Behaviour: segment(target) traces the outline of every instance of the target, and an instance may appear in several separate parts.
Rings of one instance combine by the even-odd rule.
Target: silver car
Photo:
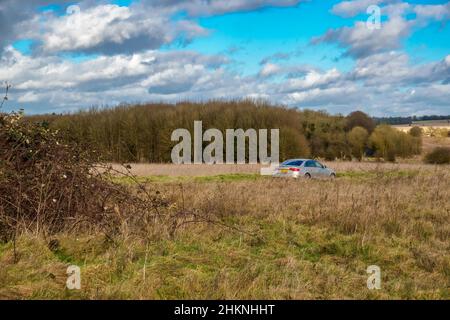
[[[301,177],[308,178],[336,178],[336,172],[315,160],[309,159],[292,159],[284,162],[278,167],[275,170],[273,174],[274,177],[288,177],[297,178]]]

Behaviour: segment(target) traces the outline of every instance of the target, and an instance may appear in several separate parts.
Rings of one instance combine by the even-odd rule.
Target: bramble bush
[[[22,112],[13,112],[8,114],[0,113],[0,242],[14,241],[20,234],[28,233],[46,237],[61,233],[90,234],[102,233],[110,240],[119,237],[135,236],[142,240],[163,237],[171,237],[180,229],[191,223],[202,223],[213,224],[237,230],[209,212],[200,212],[196,209],[186,208],[170,201],[151,184],[143,184],[130,173],[130,165],[116,170],[110,165],[103,165],[105,159],[92,147],[64,139],[58,131],[50,128],[46,122],[24,121]],[[133,181],[133,187],[123,185],[117,182],[121,176]]]
[[[23,112],[15,112],[8,114],[0,114],[0,240],[8,241],[16,237],[17,233],[28,232],[47,235],[59,232],[85,229],[101,231],[111,235],[124,224],[146,226],[158,213],[158,209],[166,207],[167,203],[160,196],[142,188],[133,193],[125,187],[114,183],[110,178],[113,168],[100,165],[101,157],[94,151],[82,148],[75,143],[63,143],[59,133],[50,129],[44,124],[23,121]]]

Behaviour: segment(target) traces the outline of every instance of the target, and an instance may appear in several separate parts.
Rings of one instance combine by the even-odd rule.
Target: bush
[[[137,194],[120,185],[113,183],[110,178],[112,168],[99,166],[100,159],[95,152],[84,149],[73,143],[61,143],[58,132],[48,129],[46,125],[23,122],[21,113],[0,114],[0,240],[7,241],[15,238],[17,233],[26,232],[48,235],[62,232],[85,229],[103,232],[112,235],[123,225],[150,226],[144,222],[150,221],[157,213],[158,208],[166,206],[165,202],[158,196],[152,194],[146,190],[141,190]]]
[[[442,147],[436,147],[433,151],[427,154],[424,159],[426,163],[431,164],[450,164],[450,148]]]
[[[421,137],[423,135],[423,131],[420,127],[416,126],[415,126],[410,129],[409,134],[414,137]]]
[[[387,125],[378,125],[370,137],[370,145],[376,156],[384,159],[388,161],[395,161],[396,157],[406,158],[415,155],[420,154],[421,150],[422,141],[421,137],[413,137],[413,136],[397,130]]]

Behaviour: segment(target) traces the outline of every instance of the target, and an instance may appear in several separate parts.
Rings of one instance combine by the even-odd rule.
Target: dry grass
[[[262,165],[253,165],[249,164],[239,165],[233,164],[229,165],[225,164],[221,165],[205,165],[207,164],[195,165],[153,164],[131,164],[131,173],[140,177],[158,176],[179,177],[187,177],[210,176],[229,174],[258,174]],[[436,166],[430,165],[425,165],[418,162],[408,163],[404,162],[400,163],[378,162],[371,161],[371,162],[344,161],[326,162],[322,162],[339,173],[354,172],[381,172],[397,170],[434,170]],[[114,169],[119,171],[123,171],[123,165],[113,165]]]
[[[403,165],[400,170],[387,166],[376,172],[370,165],[361,166],[359,173],[349,172],[334,181],[298,181],[268,178],[227,180],[171,181],[158,184],[159,191],[178,204],[177,210],[189,216],[171,238],[158,237],[148,240],[125,235],[110,240],[101,235],[84,235],[62,234],[58,237],[59,245],[57,249],[50,250],[46,241],[28,236],[20,238],[17,245],[20,259],[14,264],[12,259],[13,249],[10,243],[0,246],[0,298],[96,299],[126,298],[151,299],[247,298],[280,299],[361,298],[366,299],[450,299],[450,171],[448,167],[421,166],[416,169]],[[69,291],[64,288],[66,267],[70,264],[80,265],[82,272],[82,291]],[[382,271],[382,289],[373,291],[366,288],[366,267],[373,264],[380,266]],[[145,166],[162,174],[177,173],[184,176],[187,169],[161,166]],[[195,214],[206,214],[222,224],[196,223]],[[250,168],[235,168],[241,173],[249,172]],[[346,165],[335,163],[342,169]]]
[[[198,176],[211,176],[225,174],[259,174],[260,165],[249,165],[251,164],[239,165],[233,164],[229,165],[225,164],[221,165],[204,165],[206,164],[198,165],[185,165],[163,164],[139,164],[131,164],[131,173],[140,177],[155,176],[172,176],[170,177],[181,176],[191,177]],[[113,164],[113,169],[122,170],[120,165]]]
[[[440,147],[450,147],[450,137],[445,138],[441,137],[424,137],[423,140],[423,153],[425,154],[431,151],[435,148]]]

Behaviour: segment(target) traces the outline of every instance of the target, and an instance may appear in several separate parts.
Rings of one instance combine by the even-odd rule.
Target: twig
[[[8,83],[6,83],[5,96],[3,98],[1,103],[0,104],[0,109],[2,108],[4,104],[8,99],[8,94],[9,90],[11,87],[12,86]]]

